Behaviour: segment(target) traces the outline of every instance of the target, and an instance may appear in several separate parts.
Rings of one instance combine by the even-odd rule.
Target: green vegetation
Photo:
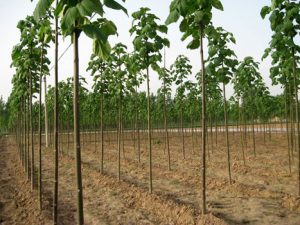
[[[43,209],[42,155],[44,148],[53,148],[54,155],[53,222],[58,225],[59,153],[69,155],[71,139],[69,135],[73,134],[77,198],[77,224],[84,224],[81,151],[85,144],[94,142],[95,151],[100,150],[99,162],[101,175],[105,176],[105,159],[104,132],[115,132],[117,143],[117,163],[116,168],[119,182],[123,179],[122,162],[126,157],[124,147],[126,138],[132,140],[137,162],[141,165],[141,132],[147,132],[147,148],[149,171],[149,193],[154,192],[152,170],[153,170],[152,145],[162,145],[170,173],[173,166],[169,134],[170,130],[180,132],[182,156],[185,161],[187,154],[198,155],[197,149],[201,149],[201,212],[207,214],[206,160],[218,145],[218,136],[220,132],[225,132],[228,176],[229,186],[233,183],[231,151],[233,144],[228,133],[238,133],[240,137],[243,162],[246,166],[245,152],[248,148],[247,136],[251,135],[253,158],[258,156],[256,149],[256,133],[257,127],[263,132],[265,143],[267,134],[271,140],[271,123],[285,124],[287,143],[288,168],[291,174],[295,149],[298,153],[299,194],[300,196],[300,139],[298,89],[299,81],[299,56],[300,48],[294,40],[300,29],[300,3],[296,1],[272,0],[272,5],[263,7],[261,15],[264,19],[268,14],[273,34],[269,47],[265,51],[263,58],[272,56],[272,66],[269,73],[273,84],[280,84],[284,90],[282,95],[272,96],[259,71],[259,63],[250,55],[240,61],[230,47],[237,43],[233,34],[212,24],[213,9],[224,10],[220,0],[175,0],[171,2],[169,15],[165,24],[161,24],[158,17],[150,12],[150,8],[143,8],[132,14],[132,26],[129,32],[132,36],[133,51],[129,52],[127,46],[121,43],[111,46],[108,40],[109,36],[117,34],[117,28],[113,22],[105,18],[104,7],[120,10],[127,14],[127,10],[115,0],[64,0],[56,1],[55,9],[51,7],[55,0],[39,0],[33,15],[21,20],[17,27],[20,31],[20,40],[12,50],[12,66],[16,71],[12,79],[13,89],[7,102],[0,98],[0,135],[10,133],[15,135],[21,163],[34,191],[37,180],[40,211]],[[182,40],[193,38],[187,46],[188,49],[199,49],[201,68],[194,75],[188,56],[179,55],[170,67],[165,66],[166,54],[162,54],[173,40],[167,40],[168,25],[180,21],[179,29],[183,33]],[[73,62],[74,72],[73,76],[58,82],[58,38],[60,34],[71,37],[74,54]],[[86,88],[85,76],[79,76],[79,34],[84,34],[93,40],[93,50],[86,73],[92,76],[94,82],[91,89]],[[55,43],[55,85],[45,87],[45,101],[42,100],[42,79],[49,75],[49,67],[51,59],[47,58],[51,41]],[[156,75],[162,83],[156,94],[150,92],[150,79]],[[192,150],[186,149],[186,133],[192,134]],[[38,131],[38,158],[36,163],[34,136]],[[67,135],[67,149],[61,143],[59,132]],[[234,93],[231,97],[226,96],[226,87],[233,85]],[[201,146],[197,146],[197,136],[201,132]],[[159,138],[152,138],[153,132],[159,132]],[[142,83],[146,83],[146,92],[141,87]],[[45,147],[41,140],[45,134]],[[203,55],[207,46],[208,56]],[[55,31],[50,27],[54,21]],[[90,140],[94,134],[94,141]]]

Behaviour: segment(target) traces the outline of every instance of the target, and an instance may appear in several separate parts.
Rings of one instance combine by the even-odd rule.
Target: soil
[[[14,224],[18,225],[27,224],[50,224],[51,220],[43,215],[39,210],[38,206],[37,195],[35,191],[31,191],[31,184],[27,180],[20,161],[19,162],[17,151],[15,146],[9,143],[8,138],[0,138],[0,170],[1,168],[0,177],[0,224],[2,225]]]
[[[300,201],[298,197],[297,154],[293,152],[292,174],[289,173],[288,164],[286,135],[278,133],[272,133],[270,137],[261,133],[256,133],[256,157],[253,152],[252,137],[248,135],[247,146],[244,150],[246,162],[244,166],[239,133],[230,133],[230,140],[232,184],[229,184],[227,164],[227,157],[224,133],[219,133],[216,141],[215,135],[208,137],[208,146],[209,156],[207,162],[207,202],[209,214],[205,216],[201,216],[201,181],[200,176],[201,154],[201,141],[200,134],[195,135],[192,142],[191,133],[186,133],[185,140],[185,159],[183,159],[182,144],[180,134],[174,132],[170,133],[171,171],[168,171],[168,163],[167,156],[164,146],[163,133],[155,133],[153,139],[153,194],[148,193],[148,155],[146,135],[141,133],[141,162],[138,162],[137,149],[132,141],[133,133],[125,132],[124,150],[121,155],[121,180],[118,182],[118,157],[116,135],[111,133],[105,135],[104,156],[104,174],[100,174],[100,133],[95,138],[94,133],[82,135],[82,167],[84,202],[85,224],[187,224],[224,225],[228,224],[275,225],[300,225]],[[50,224],[52,215],[53,163],[53,151],[49,148],[43,149],[43,211],[39,212],[36,191],[31,192],[30,183],[26,181],[26,176],[20,163],[17,150],[12,139],[1,140],[0,154],[1,178],[0,201],[0,224]],[[61,139],[64,144],[60,144],[59,181],[59,224],[76,224],[76,197],[75,166],[71,134],[68,145],[66,133]]]

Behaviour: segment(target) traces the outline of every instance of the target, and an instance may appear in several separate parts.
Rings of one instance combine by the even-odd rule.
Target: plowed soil
[[[200,134],[196,134],[192,140],[191,133],[187,133],[185,139],[185,160],[183,156],[181,138],[179,133],[172,133],[170,140],[171,164],[171,171],[168,170],[168,162],[162,133],[155,133],[153,139],[153,194],[148,193],[148,155],[146,134],[141,134],[141,161],[138,162],[137,147],[132,140],[133,133],[124,133],[125,141],[121,156],[121,181],[118,180],[118,155],[116,137],[113,133],[105,134],[104,157],[104,174],[100,174],[100,135],[95,136],[91,133],[82,136],[82,171],[83,179],[85,224],[211,224],[220,225],[231,224],[276,225],[300,225],[300,201],[298,197],[297,156],[293,151],[293,162],[291,175],[288,168],[288,156],[286,136],[282,134],[273,134],[264,137],[262,133],[256,134],[256,157],[253,152],[252,139],[249,132],[247,143],[247,149],[244,145],[245,157],[245,166],[243,161],[240,135],[231,133],[230,140],[232,184],[229,184],[228,176],[226,147],[223,133],[219,133],[217,140],[215,135],[208,137],[207,184],[207,200],[209,215],[201,216],[201,181],[200,176],[201,154],[201,141]],[[52,148],[43,149],[43,211],[39,212],[36,191],[31,192],[30,182],[26,182],[26,176],[20,163],[17,150],[12,139],[2,139],[0,150],[0,165],[1,169],[0,180],[0,223],[7,224],[51,224],[52,211],[53,169],[54,168]],[[59,224],[76,224],[76,197],[75,166],[72,142],[70,137],[70,144],[65,143],[68,135],[64,135],[60,146],[59,179]]]

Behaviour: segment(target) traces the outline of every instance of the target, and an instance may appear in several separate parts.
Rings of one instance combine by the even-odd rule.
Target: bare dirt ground
[[[39,212],[37,198],[36,194],[33,192],[31,190],[30,182],[27,182],[21,165],[18,159],[18,155],[16,149],[14,145],[9,144],[5,138],[0,138],[0,224],[6,225],[11,224],[21,225],[22,224],[50,224],[50,220]]]
[[[83,139],[82,151],[85,224],[206,224],[223,225],[227,224],[280,225],[300,225],[300,200],[297,196],[298,187],[296,166],[297,162],[295,152],[292,172],[290,176],[288,168],[286,135],[273,133],[270,140],[267,134],[265,144],[262,132],[256,135],[256,158],[253,154],[252,140],[249,135],[247,150],[245,148],[246,160],[246,165],[243,165],[242,154],[239,135],[230,133],[233,184],[229,185],[226,162],[227,158],[225,141],[223,134],[219,133],[217,144],[215,138],[209,137],[209,157],[207,167],[207,196],[209,215],[204,217],[200,213],[201,193],[200,167],[201,163],[200,152],[201,141],[199,137],[194,138],[194,152],[191,136],[185,138],[186,160],[182,157],[181,138],[177,135],[170,138],[171,163],[172,170],[168,172],[167,155],[164,151],[164,146],[162,134],[156,134],[153,139],[153,194],[148,193],[148,152],[145,139],[141,143],[141,163],[137,158],[137,149],[129,138],[133,135],[125,132],[124,150],[121,157],[121,181],[118,181],[117,146],[112,134],[105,136],[104,163],[105,175],[100,175],[100,143],[91,143],[94,139],[93,134],[85,135]],[[1,171],[7,171],[1,174],[1,199],[0,218],[7,224],[22,224],[12,220],[19,211],[8,207],[15,197],[5,199],[3,192],[8,193],[7,186],[16,185],[19,194],[28,196],[27,204],[18,206],[23,213],[31,216],[22,220],[23,224],[46,224],[50,222],[52,207],[53,171],[53,153],[50,148],[43,151],[43,179],[44,187],[43,194],[44,200],[43,212],[40,216],[37,206],[36,196],[30,192],[30,185],[25,181],[25,177],[18,160],[17,150],[11,145],[7,149],[2,141],[1,150]],[[76,224],[76,206],[75,169],[72,144],[64,144],[61,149],[59,172],[59,224]],[[20,172],[6,174],[11,170]],[[6,187],[4,178],[8,179]],[[68,140],[65,135],[64,141]]]

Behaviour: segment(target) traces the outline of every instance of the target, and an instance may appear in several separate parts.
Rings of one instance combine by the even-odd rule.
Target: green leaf
[[[268,57],[269,54],[271,50],[272,49],[268,48],[267,49],[266,48],[262,57],[262,61],[263,60]]]
[[[212,5],[213,7],[222,11],[224,10],[223,6],[220,0],[212,0]]]
[[[169,24],[177,22],[180,16],[179,12],[175,9],[176,10],[171,11],[167,18],[165,22],[166,25],[170,25]]]
[[[187,48],[191,49],[195,49],[199,48],[200,44],[200,40],[198,39],[193,39],[187,46]]]
[[[232,43],[236,44],[236,39],[232,36],[231,35],[230,39]]]
[[[117,28],[113,22],[111,21],[106,20],[101,26],[100,29],[105,35],[110,36],[108,35],[113,35],[117,34]]]
[[[53,0],[39,0],[37,4],[33,13],[35,20],[38,21],[45,16],[47,12],[50,8],[50,7],[53,2]]]
[[[57,17],[59,17],[59,16],[63,11],[65,7],[65,5],[64,1],[59,1],[57,6],[56,7],[54,11],[54,15]]]
[[[202,11],[196,11],[195,13],[195,17],[194,21],[197,23],[201,22],[203,20],[204,16],[204,12]]]
[[[162,41],[163,43],[166,47],[170,47],[170,41],[166,38],[165,37]]]
[[[213,57],[217,52],[218,51],[218,47],[217,46],[214,46],[210,47],[208,52],[209,56],[209,57]]]
[[[180,24],[179,28],[181,32],[185,32],[188,28],[188,24],[186,19],[183,19]]]
[[[143,46],[142,38],[143,37],[139,36],[135,38],[133,42],[135,49],[141,49]]]
[[[157,28],[160,32],[165,33],[167,33],[168,29],[167,26],[163,25],[159,25]]]
[[[114,0],[104,0],[104,5],[110,8],[117,10],[121,10],[124,11],[128,16],[127,9],[125,8],[117,2]]]
[[[101,2],[98,1],[100,0],[84,0],[79,3],[78,2],[77,6],[76,6],[79,12],[82,16],[91,16],[94,12],[99,14],[101,17],[103,14],[103,8]]]
[[[260,14],[263,19],[264,19],[266,15],[270,13],[270,9],[271,10],[269,6],[264,6],[261,10]]]
[[[61,21],[61,28],[65,36],[67,33],[67,35],[71,33],[74,28],[76,19],[80,17],[80,15],[77,8],[75,7],[70,7],[66,12]]]
[[[102,41],[96,40],[94,42],[94,49],[93,47],[94,54],[98,55],[99,57],[103,59],[107,59],[109,56],[111,49],[111,48],[108,42],[103,43]]]
[[[293,25],[292,21],[288,20],[284,22],[283,27],[284,32],[288,33],[289,32],[293,30]]]
[[[106,42],[108,37],[108,36],[103,34],[100,29],[99,27],[94,24],[86,24],[81,27],[82,30],[86,35],[94,40],[100,40],[104,42]]]

